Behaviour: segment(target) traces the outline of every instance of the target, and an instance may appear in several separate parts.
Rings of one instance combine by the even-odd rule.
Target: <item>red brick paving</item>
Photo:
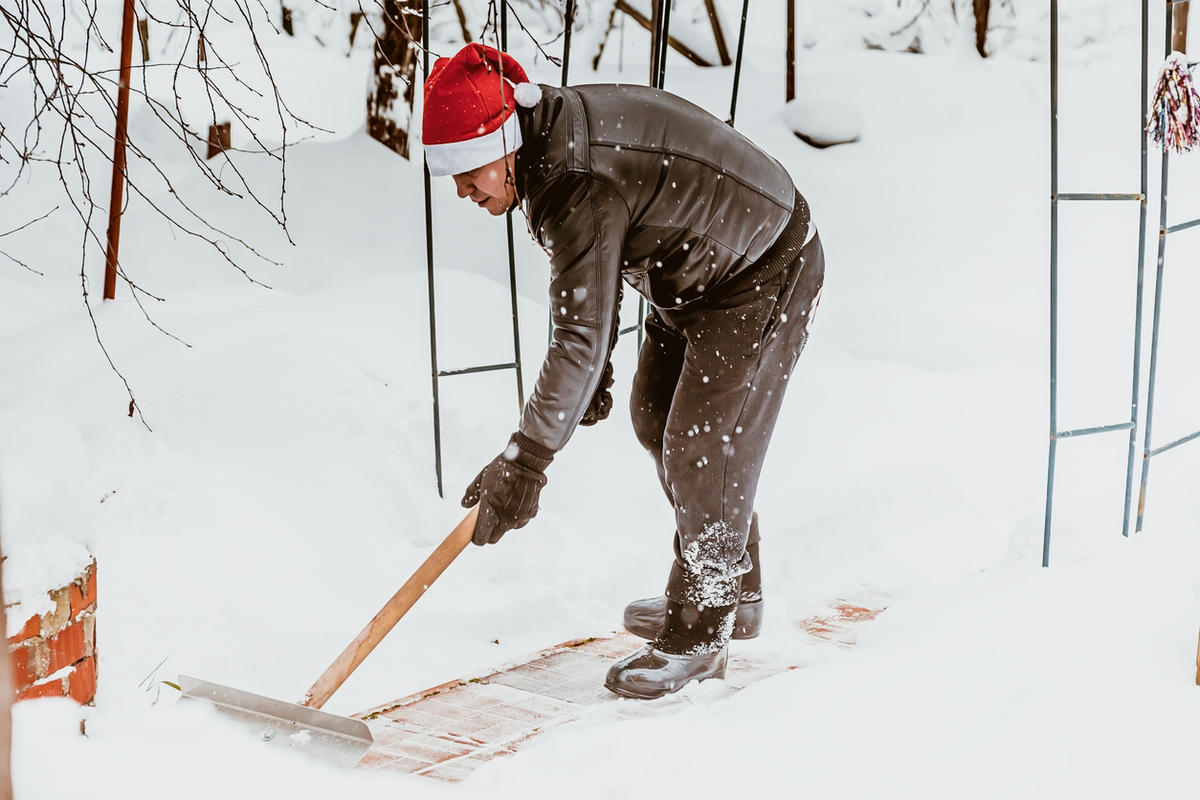
[[[530,659],[466,681],[453,681],[355,715],[368,723],[376,742],[357,765],[358,769],[422,775],[450,783],[460,782],[487,761],[514,753],[524,743],[545,730],[580,719],[592,708],[621,700],[603,687],[604,677],[612,661],[642,647],[644,640],[624,632],[609,636],[565,642]],[[854,627],[875,618],[883,609],[840,603],[827,612],[801,621],[799,627],[811,636],[843,647],[854,643]],[[732,655],[725,684],[734,691],[796,667],[786,663],[773,663]],[[670,698],[648,705],[640,700],[612,707],[623,715],[656,714]]]
[[[806,618],[799,623],[800,627],[811,636],[846,647],[853,645],[856,637],[855,623],[867,622],[876,618],[884,609],[880,608],[870,608],[844,603],[833,607],[826,613]]]

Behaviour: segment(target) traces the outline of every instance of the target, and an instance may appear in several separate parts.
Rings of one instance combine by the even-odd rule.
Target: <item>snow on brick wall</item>
[[[17,701],[45,697],[69,697],[81,704],[92,703],[96,692],[96,672],[95,619],[97,590],[95,561],[92,561],[71,583],[47,593],[54,609],[30,617],[16,634],[8,637],[8,646],[13,665],[13,682]]]

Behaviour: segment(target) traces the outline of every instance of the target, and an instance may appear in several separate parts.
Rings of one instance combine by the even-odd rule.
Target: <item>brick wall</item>
[[[7,640],[13,667],[13,682],[17,701],[41,697],[69,697],[81,704],[93,702],[96,690],[96,646],[95,641],[96,581],[96,565],[94,561],[69,585],[49,592],[55,610],[42,615],[30,617],[20,631]]]

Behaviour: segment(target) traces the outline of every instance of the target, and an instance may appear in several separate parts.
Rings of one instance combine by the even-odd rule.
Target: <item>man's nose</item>
[[[465,198],[471,194],[472,188],[471,184],[469,181],[455,177],[456,188],[458,197]]]

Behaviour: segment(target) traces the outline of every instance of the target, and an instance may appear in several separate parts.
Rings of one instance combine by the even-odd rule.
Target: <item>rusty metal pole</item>
[[[1186,53],[1187,44],[1189,0],[1175,0],[1171,7],[1173,23],[1172,27],[1171,46],[1172,51]]]
[[[110,300],[115,298],[119,244],[126,162],[126,141],[131,70],[133,32],[135,20],[134,0],[125,0],[121,40],[121,55],[116,123],[114,138],[113,171],[112,175],[104,289],[103,299]]]

